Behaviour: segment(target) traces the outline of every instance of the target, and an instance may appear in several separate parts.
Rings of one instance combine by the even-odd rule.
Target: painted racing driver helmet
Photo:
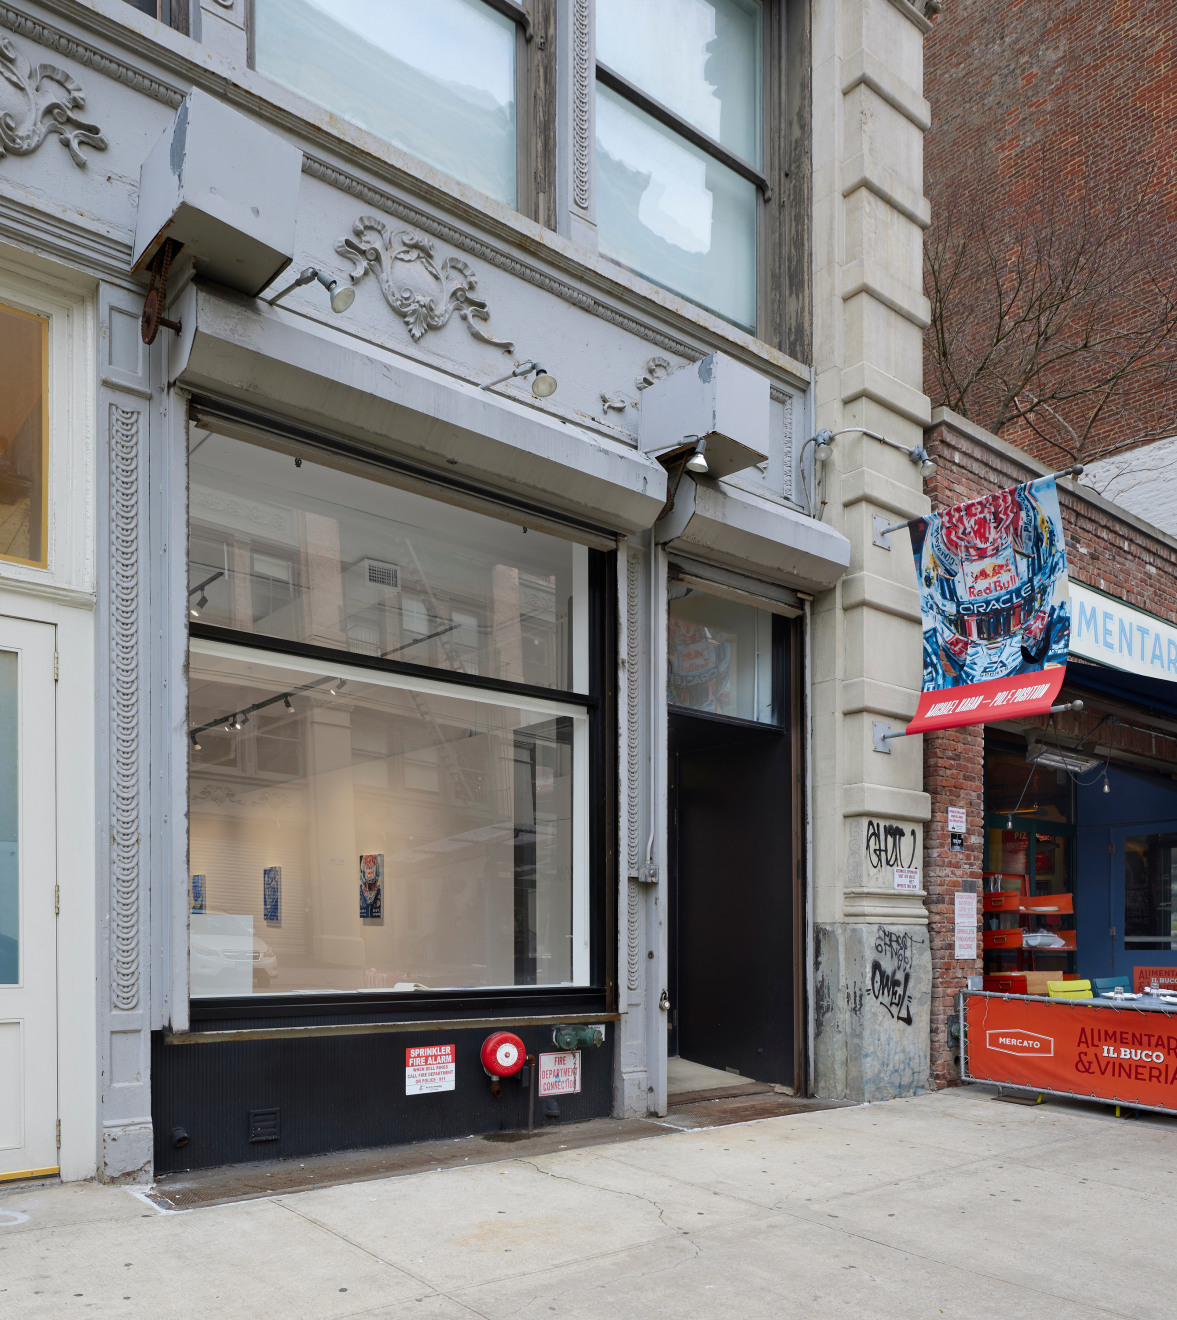
[[[1055,523],[1039,504],[1029,483],[947,509],[930,523],[921,553],[921,589],[925,599],[925,618],[931,615],[936,621],[924,634],[925,689],[939,688],[1000,678],[1065,657],[1069,639],[1069,620],[1065,608],[1054,604],[1056,581],[1066,570],[1064,545]]]

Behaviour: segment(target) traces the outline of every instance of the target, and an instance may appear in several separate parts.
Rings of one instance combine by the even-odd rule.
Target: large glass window
[[[193,997],[584,985],[590,980],[588,552],[585,547],[396,488],[377,471],[339,468],[311,450],[278,449],[198,430],[190,457],[190,758],[191,988]]]
[[[190,463],[190,615],[201,622],[252,634],[514,683],[586,693],[588,682],[588,552],[584,546],[405,491],[371,474],[342,470],[306,451],[305,457],[207,432],[195,432]]]
[[[781,694],[773,643],[774,616],[767,611],[713,595],[679,583],[672,583],[668,609],[667,704],[703,712],[764,723],[781,723]]]
[[[757,273],[758,191],[767,189],[763,174],[763,10],[758,0],[648,0],[640,6],[621,0],[597,0],[597,219],[601,252],[737,323],[754,329],[757,321]]]
[[[48,320],[0,305],[0,558],[43,567],[46,562],[46,544],[48,356]]]
[[[516,203],[516,26],[514,20],[478,0],[431,0],[427,5],[408,0],[254,0],[254,57],[257,70],[359,126],[513,207]]]
[[[1133,948],[1167,950],[1177,948],[1177,926],[1175,900],[1177,896],[1177,833],[1154,833],[1126,837],[1125,842],[1125,944]]]

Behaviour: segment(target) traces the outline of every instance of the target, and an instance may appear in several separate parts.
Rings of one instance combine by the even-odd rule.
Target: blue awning
[[[1177,716],[1177,683],[1098,665],[1068,661],[1066,668],[1066,684],[1142,707],[1167,716]]]

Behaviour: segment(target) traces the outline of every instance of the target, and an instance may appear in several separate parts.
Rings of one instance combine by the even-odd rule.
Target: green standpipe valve
[[[604,1041],[604,1030],[598,1025],[562,1025],[553,1029],[553,1042],[560,1051],[568,1052],[601,1046]]]

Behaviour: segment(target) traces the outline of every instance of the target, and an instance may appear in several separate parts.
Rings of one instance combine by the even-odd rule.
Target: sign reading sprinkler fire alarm
[[[895,890],[915,892],[919,890],[919,868],[912,867],[910,868],[896,867],[893,872],[894,878],[894,886]]]
[[[405,1096],[455,1090],[456,1058],[456,1044],[451,1044],[406,1047]]]
[[[581,1089],[581,1051],[539,1054],[538,1063],[538,1095],[542,1097],[562,1094],[579,1093]]]

